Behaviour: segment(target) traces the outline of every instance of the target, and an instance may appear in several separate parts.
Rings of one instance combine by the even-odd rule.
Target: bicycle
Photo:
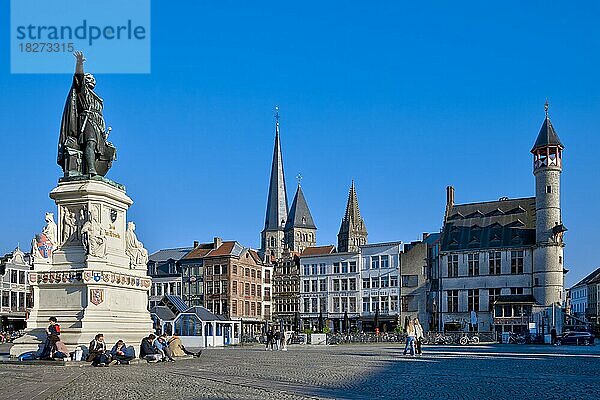
[[[458,343],[461,345],[465,345],[474,344],[474,345],[479,344],[479,338],[476,334],[470,337],[465,333],[458,339]]]

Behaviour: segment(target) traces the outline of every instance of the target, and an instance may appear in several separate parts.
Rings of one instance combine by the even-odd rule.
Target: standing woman
[[[61,331],[56,317],[49,317],[49,325],[46,331],[47,338],[41,353],[40,358],[43,359],[51,359],[53,354],[56,350],[56,342],[60,341],[60,337]]]
[[[415,341],[416,333],[414,324],[412,320],[409,320],[406,326],[406,333],[407,335],[405,348],[403,354],[404,355],[406,355],[409,348],[410,348],[411,357],[415,355]]]
[[[424,337],[424,331],[418,319],[419,318],[414,318],[413,322],[414,324],[416,340],[416,354],[421,355],[422,355],[422,347],[421,349],[423,339]]]

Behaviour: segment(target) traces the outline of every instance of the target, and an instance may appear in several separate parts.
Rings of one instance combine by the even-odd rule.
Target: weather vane
[[[548,98],[546,98],[545,105],[544,104],[544,108],[545,112],[547,118],[548,116],[549,102]]]
[[[277,104],[275,107],[275,114],[274,114],[276,121],[277,125],[279,122],[279,107]]]
[[[299,187],[301,185],[301,181],[303,178],[299,172],[298,175],[296,177],[298,184]]]

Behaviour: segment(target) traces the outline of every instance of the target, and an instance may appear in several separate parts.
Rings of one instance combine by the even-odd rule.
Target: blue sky
[[[562,188],[563,219],[567,228],[565,257],[569,284],[600,264],[600,254],[594,250],[600,211],[595,205],[600,194],[599,183],[597,118],[600,108],[598,3],[537,1],[496,4],[477,2],[415,4],[348,2],[303,2],[297,5],[274,2],[243,4],[236,2],[152,2],[152,73],[147,75],[98,75],[97,91],[105,100],[105,115],[120,156],[107,176],[125,185],[135,202],[128,215],[136,224],[139,237],[151,251],[164,247],[192,245],[193,240],[210,241],[215,234],[258,248],[265,211],[274,134],[273,105],[280,104],[283,154],[290,204],[295,190],[295,174],[303,173],[303,189],[318,228],[319,244],[335,243],[351,179],[356,181],[360,206],[372,241],[413,240],[422,232],[439,230],[442,224],[446,185],[454,184],[458,203],[534,195],[530,149],[542,123],[544,99],[551,99],[550,116],[565,146]],[[55,162],[57,137],[62,109],[71,79],[69,75],[10,75],[8,27],[0,37],[0,146],[3,150],[0,178],[2,182],[0,252],[10,251],[19,242],[27,248],[34,233],[42,229],[44,211],[55,209],[48,195],[62,173]],[[0,25],[9,27],[8,4],[2,2]],[[85,66],[93,72],[92,58]]]

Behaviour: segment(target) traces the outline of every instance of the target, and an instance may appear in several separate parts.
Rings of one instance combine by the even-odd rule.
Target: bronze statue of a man
[[[89,73],[84,73],[83,64],[86,60],[82,52],[76,51],[74,55],[77,61],[72,85],[64,109],[61,124],[58,155],[58,163],[63,169],[65,177],[84,175],[94,176],[99,175],[104,176],[116,158],[116,150],[112,144],[107,141],[108,133],[103,116],[103,101],[94,91],[96,83],[94,76]]]

